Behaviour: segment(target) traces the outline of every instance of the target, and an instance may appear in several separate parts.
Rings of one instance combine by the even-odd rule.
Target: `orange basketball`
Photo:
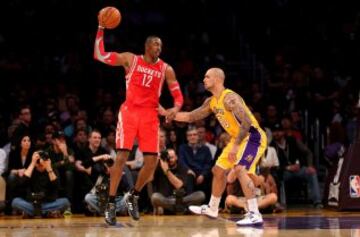
[[[100,10],[99,14],[98,15],[99,24],[104,27],[108,29],[112,29],[118,26],[121,20],[121,15],[120,11],[117,8],[109,6]]]

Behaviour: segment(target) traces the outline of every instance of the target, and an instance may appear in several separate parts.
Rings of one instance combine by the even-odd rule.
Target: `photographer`
[[[111,163],[113,161],[108,153],[101,145],[102,136],[99,130],[95,129],[89,133],[88,142],[87,146],[85,147],[77,153],[75,164],[76,170],[76,189],[77,191],[75,195],[75,204],[74,206],[78,209],[74,211],[82,212],[86,211],[83,201],[86,194],[90,192],[96,182],[98,178],[99,174],[94,168],[98,167],[97,163],[104,162],[108,159]]]
[[[153,190],[154,192],[151,196],[151,201],[156,214],[162,214],[165,209],[171,213],[182,212],[186,211],[189,205],[201,205],[205,199],[205,194],[201,191],[194,192],[189,188],[194,186],[188,183],[194,181],[190,170],[177,161],[178,159],[174,149],[169,149],[162,152],[160,156],[160,160],[154,176],[153,185]]]
[[[113,163],[113,159],[110,158],[106,160],[102,159],[97,160],[92,167],[92,173],[98,176],[96,182],[94,186],[91,190],[85,197],[85,201],[88,205],[89,211],[96,214],[103,215],[106,205],[108,201],[109,191],[109,176],[109,170]],[[122,175],[125,176],[121,179],[121,183],[119,185],[117,195],[115,199],[116,207],[116,212],[121,215],[127,215],[127,210],[125,202],[124,193],[133,188],[134,184],[131,174],[130,170],[126,167],[125,167]]]
[[[24,212],[24,217],[32,217],[37,214],[59,217],[60,212],[70,207],[70,201],[66,198],[58,198],[59,183],[58,180],[57,175],[51,164],[51,161],[47,153],[42,151],[38,151],[33,153],[31,162],[24,172],[24,174],[19,181],[27,188],[27,192],[26,198],[16,197],[12,202],[12,207]]]
[[[74,181],[74,173],[75,165],[74,167],[75,160],[72,149],[69,148],[66,141],[65,135],[63,131],[55,131],[52,135],[52,145],[46,150],[49,154],[52,161],[52,166],[58,171],[60,186],[59,194],[68,198],[71,202],[73,201]],[[70,208],[67,213],[70,214]]]

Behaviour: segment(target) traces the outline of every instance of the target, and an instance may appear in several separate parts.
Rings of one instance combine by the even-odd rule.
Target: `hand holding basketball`
[[[99,11],[98,18],[99,25],[108,29],[113,29],[119,25],[121,21],[121,15],[120,11],[117,8],[109,6],[107,7],[105,7]]]

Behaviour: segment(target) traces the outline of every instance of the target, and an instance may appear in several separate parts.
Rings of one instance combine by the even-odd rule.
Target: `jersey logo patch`
[[[250,153],[245,159],[248,163],[249,161],[249,163],[253,161],[254,157],[254,155],[253,157]]]

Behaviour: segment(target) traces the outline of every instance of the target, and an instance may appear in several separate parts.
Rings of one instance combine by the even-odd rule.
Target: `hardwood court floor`
[[[97,236],[102,237],[122,236],[123,237],[145,237],[149,236],[164,237],[181,237],[185,236],[200,237],[238,236],[255,237],[265,236],[267,237],[280,236],[293,237],[338,237],[343,236],[356,237],[360,237],[360,212],[337,212],[325,210],[292,210],[279,214],[272,214],[264,215],[264,223],[263,228],[237,227],[235,223],[241,216],[224,214],[216,220],[201,216],[188,215],[184,216],[162,216],[142,215],[140,221],[133,221],[128,217],[118,217],[118,223],[115,227],[110,227],[104,224],[103,218],[97,217],[87,217],[80,215],[57,219],[19,219],[19,217],[12,217],[4,216],[0,217],[0,237],[21,237],[26,236],[45,237],[76,237],[80,236],[93,237]]]

